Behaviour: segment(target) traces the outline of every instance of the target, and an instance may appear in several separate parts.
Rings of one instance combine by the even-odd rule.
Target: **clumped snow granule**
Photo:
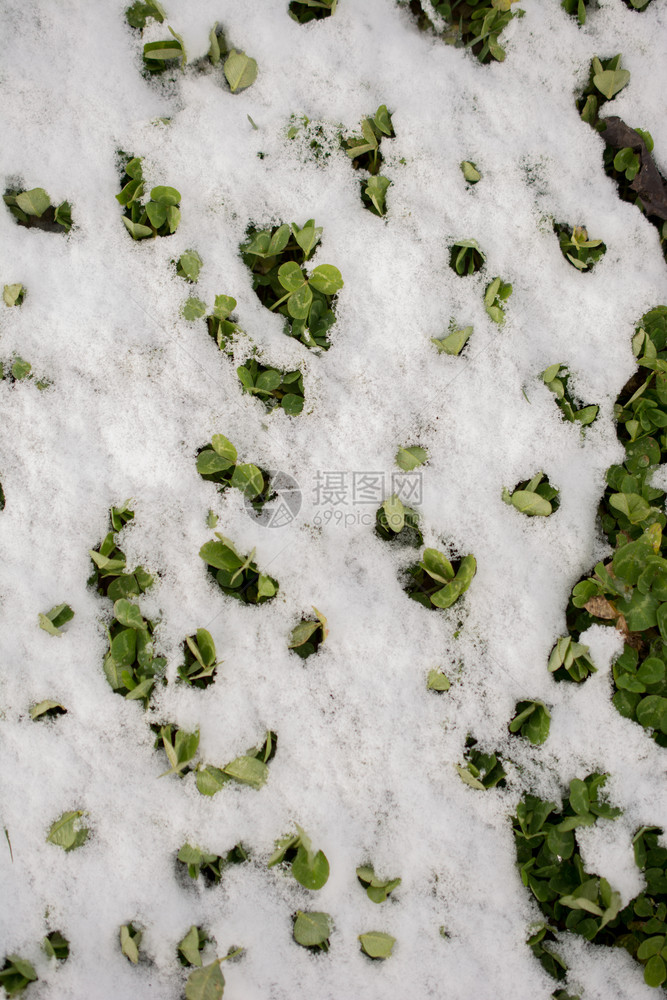
[[[3,747],[0,817],[14,852],[0,848],[5,905],[0,916],[0,956],[14,952],[34,962],[40,978],[27,995],[38,999],[180,998],[185,977],[175,947],[194,923],[214,937],[207,960],[242,945],[242,959],[224,965],[229,1000],[378,1000],[385,997],[546,1000],[554,988],[524,943],[538,913],[516,871],[510,818],[525,790],[558,799],[565,784],[596,769],[609,772],[608,790],[625,817],[585,843],[585,861],[629,897],[639,889],[628,837],[642,823],[667,826],[664,751],[611,706],[608,664],[616,649],[599,640],[600,672],[578,689],[553,683],[546,666],[572,585],[605,550],[594,517],[607,467],[621,455],[613,424],[613,401],[633,370],[630,336],[644,311],[667,300],[667,277],[656,231],[635,208],[620,201],[602,166],[602,140],[577,114],[574,94],[586,84],[591,57],[621,53],[632,78],[613,111],[654,136],[656,162],[666,171],[664,0],[637,15],[617,0],[602,0],[582,31],[555,1],[527,0],[502,37],[508,59],[488,66],[418,30],[392,0],[340,0],[334,17],[302,27],[288,17],[286,0],[169,0],[167,22],[183,37],[191,62],[205,54],[214,22],[259,64],[256,83],[234,96],[215,77],[189,70],[170,85],[142,78],[141,37],[125,25],[123,4],[5,0],[3,7],[2,183],[45,188],[54,203],[70,200],[75,227],[68,237],[24,229],[0,211],[0,280],[29,290],[21,308],[0,309],[1,358],[21,355],[51,387],[1,382],[0,476],[7,502],[0,516],[0,732]],[[282,335],[282,319],[261,306],[237,250],[248,227],[312,219],[324,229],[314,262],[334,264],[344,275],[330,351],[319,356]],[[118,539],[129,560],[158,576],[140,603],[168,660],[167,677],[148,711],[113,694],[102,671],[111,605],[88,589],[89,554],[107,532],[109,506],[130,499],[136,516]],[[425,609],[405,597],[402,574],[415,556],[374,535],[376,503],[353,504],[353,473],[383,474],[388,497],[397,447],[418,444],[428,449],[420,511],[425,545],[476,555],[479,570],[463,600],[446,613]],[[303,493],[300,514],[286,527],[269,529],[250,518],[238,490],[221,494],[196,472],[195,455],[218,432],[230,437],[243,461],[294,475]],[[193,776],[157,778],[167,765],[153,745],[150,721],[200,730],[200,760],[222,766],[275,730],[279,747],[261,791],[229,783],[212,799],[198,794]],[[134,243],[120,220],[118,149],[143,157],[146,186],[169,184],[181,191],[182,224],[172,237]],[[199,559],[209,508],[219,516],[218,528],[281,584],[277,598],[258,608],[224,597]],[[382,140],[388,211],[384,221],[363,210],[358,175],[337,142],[385,103],[397,137]],[[563,951],[588,1000],[638,1000],[651,994],[633,960],[576,940]],[[304,372],[306,407],[292,418],[242,393],[235,371],[255,346],[261,363]],[[332,875],[318,894],[266,865],[275,841],[298,822],[329,859]],[[180,309],[188,296],[234,295],[241,329],[233,364]],[[176,853],[186,841],[221,855],[242,841],[252,857],[211,889],[177,875]],[[200,692],[173,684],[184,638],[204,626],[212,633],[221,662],[215,684]],[[456,773],[468,734],[510,758],[507,788],[482,793],[463,785]],[[569,364],[579,396],[601,407],[585,438],[562,419],[539,373],[556,361]],[[550,519],[526,520],[500,496],[540,470],[560,489],[561,507]],[[561,256],[552,221],[584,226],[609,249],[592,274],[580,275]],[[522,747],[506,733],[517,700],[541,698],[552,707],[552,733],[543,748]],[[329,912],[334,924],[330,953],[314,956],[292,941],[292,915],[299,909]],[[328,617],[330,634],[317,656],[304,661],[286,648],[292,629],[315,605]],[[85,810],[89,840],[69,855],[45,840],[53,820],[73,809]],[[461,279],[449,268],[449,246],[460,238],[476,238],[487,258],[484,271]],[[379,907],[368,899],[354,872],[363,863],[403,882]],[[319,161],[302,138],[287,139],[292,114],[320,122],[333,141]],[[496,274],[514,285],[503,327],[492,323],[483,307],[484,288]],[[430,338],[444,336],[451,319],[475,329],[462,356],[437,355]],[[374,963],[360,952],[357,934],[382,929],[398,940],[390,960]],[[76,613],[60,639],[38,629],[38,614],[66,600]],[[142,925],[144,962],[134,968],[120,952],[119,926]],[[71,957],[57,966],[40,956],[39,941],[54,928],[70,939]],[[189,247],[205,261],[196,287],[177,277],[173,262]],[[317,484],[334,472],[347,478],[339,508],[318,504]],[[32,723],[28,708],[45,697],[63,702],[68,715]],[[454,683],[443,696],[426,690],[427,673],[440,666]],[[483,179],[470,189],[458,165],[473,159]],[[167,37],[166,25],[148,27],[143,41]]]

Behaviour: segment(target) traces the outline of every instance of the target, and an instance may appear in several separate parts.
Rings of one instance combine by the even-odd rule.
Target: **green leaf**
[[[269,369],[260,373],[256,380],[256,388],[263,390],[268,393],[272,392],[280,386],[282,379],[281,375],[276,369]]]
[[[570,783],[570,795],[569,800],[572,807],[578,815],[587,815],[590,810],[590,798],[588,788],[584,781],[575,778]]]
[[[462,161],[460,166],[466,181],[472,184],[476,183],[482,178],[474,163],[470,161]]]
[[[52,825],[47,836],[47,841],[61,847],[68,852],[80,846],[87,840],[89,830],[81,825],[80,821],[84,814],[83,810],[64,812]]]
[[[469,326],[462,329],[454,331],[443,338],[431,338],[431,342],[435,344],[439,353],[443,353],[453,356],[458,356],[461,352],[473,332],[473,327]]]
[[[388,137],[393,136],[393,128],[390,114],[385,104],[379,106],[374,117],[374,123],[381,132]]]
[[[130,667],[134,662],[136,655],[137,634],[135,628],[126,628],[117,634],[111,641],[110,650],[111,656],[115,664],[119,667]]]
[[[134,222],[123,215],[122,220],[134,240],[139,240],[154,236],[153,235],[153,231],[150,227]]]
[[[433,690],[442,692],[450,690],[451,682],[445,673],[437,669],[433,669],[429,671],[427,682],[427,690]]]
[[[409,472],[425,463],[428,458],[428,452],[425,448],[418,446],[411,446],[405,447],[399,446],[395,459],[396,464],[402,469]]]
[[[209,565],[217,569],[221,569],[229,572],[233,572],[239,569],[243,564],[243,560],[227,545],[221,541],[209,541],[202,546],[199,553],[200,557]]]
[[[216,794],[230,779],[221,769],[209,765],[205,767],[198,767],[196,775],[196,783],[198,791],[203,795],[212,796]]]
[[[274,256],[280,254],[285,248],[289,242],[290,230],[289,225],[285,223],[278,227],[271,236],[267,251],[267,256]],[[300,241],[298,241],[300,246]]]
[[[138,607],[127,599],[118,599],[114,605],[114,615],[121,624],[128,628],[143,630],[147,627],[145,622]]]
[[[223,769],[224,773],[234,780],[242,784],[246,784],[257,790],[261,789],[266,782],[268,775],[268,766],[262,761],[254,757],[244,755],[237,758],[228,764]]]
[[[454,570],[450,562],[442,553],[435,549],[431,548],[425,548],[420,564],[432,579],[443,584],[447,584],[454,579]]]
[[[226,459],[230,467],[236,463],[237,457],[237,451],[234,445],[222,434],[213,435],[211,443],[214,451],[222,458]]]
[[[322,227],[315,227],[314,223],[305,225],[302,229],[298,230],[294,227],[294,236],[296,241],[303,251],[306,261],[321,238],[322,231]]]
[[[289,261],[282,264],[279,268],[277,274],[280,284],[289,292],[294,292],[302,286],[306,284],[307,280],[300,266],[294,261]]]
[[[405,524],[405,508],[402,502],[398,496],[395,494],[383,502],[382,506],[386,519],[387,524],[391,531],[398,533],[402,530]],[[436,550],[427,550],[431,552]]]
[[[477,790],[485,790],[484,784],[475,777],[468,769],[458,765],[454,765],[459,776],[464,783]]]
[[[249,57],[243,52],[232,49],[224,63],[223,71],[231,89],[232,93],[245,89],[253,84],[257,76],[257,64],[255,60]]]
[[[157,186],[151,189],[150,196],[151,200],[156,203],[163,206],[176,206],[180,204],[181,196],[179,191],[173,187],[165,186]]]
[[[27,215],[32,216],[41,217],[51,204],[49,196],[43,188],[36,188],[21,193],[16,196],[16,202],[21,210]]]
[[[70,606],[66,604],[61,604],[53,608],[46,614],[38,614],[39,626],[53,636],[58,636],[62,635],[62,626],[74,617],[74,613]]]
[[[9,285],[5,285],[3,289],[3,299],[6,305],[9,307],[20,305],[23,300],[25,293],[24,286],[20,283],[16,283]]]
[[[305,848],[302,842],[292,863],[292,874],[299,883],[307,889],[314,891],[321,889],[327,882],[330,870],[328,860],[321,850],[314,854]],[[302,834],[301,840],[305,839]]]
[[[196,630],[196,638],[198,647],[204,664],[208,667],[216,663],[216,650],[214,642],[210,633],[205,629],[201,628]]]
[[[308,284],[304,283],[288,297],[287,306],[289,315],[294,319],[307,319],[313,299],[312,292]]]
[[[622,69],[609,69],[595,74],[593,78],[593,82],[595,86],[606,98],[610,99],[627,85],[630,79],[630,72]]]
[[[297,648],[307,642],[310,638],[321,626],[320,621],[301,621],[292,631],[290,641],[288,645],[289,649]]]
[[[32,721],[35,721],[53,709],[58,708],[62,709],[64,713],[66,710],[62,704],[58,702],[46,699],[34,705],[30,709],[30,717]]]
[[[343,286],[343,280],[339,270],[335,266],[323,264],[315,267],[310,277],[310,284],[317,290],[326,295],[335,295]]]
[[[386,212],[386,193],[391,183],[390,179],[381,175],[371,176],[365,183],[364,193],[371,202],[376,211],[379,216],[384,216]]]
[[[199,931],[196,925],[192,925],[185,936],[178,945],[178,949],[189,964],[198,967],[202,967],[202,961],[199,946],[200,942],[199,935]]]
[[[233,297],[225,295],[217,295],[215,298],[215,302],[212,314],[217,319],[224,320],[228,318],[237,306],[237,301]]]
[[[542,497],[538,494],[524,490],[516,490],[511,496],[511,504],[522,513],[529,516],[549,516],[552,512],[552,506],[550,502]]]
[[[260,470],[254,464],[241,464],[236,466],[232,475],[231,482],[232,487],[236,488],[242,491],[247,498],[251,500],[263,492],[264,486],[264,479]]]
[[[305,912],[298,909],[294,924],[293,933],[294,940],[304,947],[319,947],[327,941],[331,932],[331,918],[329,914],[321,912]]]
[[[212,450],[208,449],[201,452],[197,457],[197,470],[201,476],[210,475],[214,475],[220,472],[228,470],[233,464],[226,459],[221,457]]]
[[[120,939],[121,951],[129,960],[132,964],[137,964],[139,960],[139,952],[136,941],[131,935],[128,924],[120,927]]]
[[[196,297],[190,296],[185,302],[182,307],[182,314],[187,321],[194,321],[204,316],[206,312],[206,305],[204,301]]]
[[[186,982],[185,992],[186,1000],[220,1000],[224,993],[225,980],[220,968],[220,959],[193,971]]]
[[[654,955],[648,961],[644,970],[644,976],[646,984],[652,987],[658,987],[664,983],[667,978],[667,969],[664,961],[662,957],[658,955]]]
[[[198,252],[194,250],[186,250],[179,258],[177,264],[178,275],[193,283],[197,282],[203,263],[202,259]]]
[[[376,959],[387,959],[391,954],[396,941],[395,937],[383,932],[373,931],[359,935],[358,938],[360,942],[362,951],[370,957]]]
[[[159,230],[165,223],[167,219],[167,205],[159,204],[151,201],[145,207],[146,213],[153,228]]]
[[[645,520],[649,515],[651,511],[650,505],[638,494],[634,493],[614,493],[609,498],[609,502],[611,506],[629,519],[632,524],[638,524]]]
[[[281,406],[285,413],[292,415],[297,415],[303,411],[304,401],[303,397],[293,394],[286,394],[281,401]]]

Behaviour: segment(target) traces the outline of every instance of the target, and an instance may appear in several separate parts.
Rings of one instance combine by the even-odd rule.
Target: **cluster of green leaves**
[[[599,110],[606,102],[610,100],[628,84],[630,79],[630,73],[621,67],[622,54],[617,54],[609,59],[601,60],[597,57],[593,58],[587,84],[576,103],[578,109],[583,120],[592,125],[596,125],[599,119]]]
[[[116,199],[124,209],[123,221],[128,231],[134,240],[141,240],[151,237],[172,235],[178,228],[181,219],[180,206],[181,195],[175,188],[167,186],[156,186],[151,189],[149,200],[145,203],[141,201],[144,194],[144,184],[141,158],[121,153],[122,163],[121,191],[116,195]]]
[[[154,744],[155,749],[163,749],[170,765],[169,769],[161,774],[160,778],[174,774],[182,778],[192,770],[191,764],[197,754],[199,743],[199,730],[191,733],[181,729],[174,724],[169,723],[164,725],[152,724],[150,728],[156,737]]]
[[[296,943],[314,952],[329,951],[329,939],[333,926],[331,917],[328,913],[311,911],[304,911],[298,910],[294,917],[293,936]]]
[[[584,680],[591,674],[596,672],[596,668],[591,658],[589,647],[574,640],[571,635],[559,637],[551,653],[548,662],[548,668],[556,681],[569,680],[576,682],[580,682]]]
[[[550,713],[543,701],[535,700],[533,701],[519,701],[515,707],[516,714],[509,724],[509,733],[521,735],[535,745],[540,745],[544,743],[549,735],[550,725]]]
[[[81,821],[85,813],[81,810],[65,811],[51,826],[46,841],[62,848],[65,852],[69,852],[83,845],[88,838],[89,830]]]
[[[483,268],[485,261],[485,256],[475,239],[461,239],[452,244],[450,248],[450,266],[459,276],[472,275]]]
[[[281,408],[287,415],[297,415],[302,411],[304,403],[303,375],[299,370],[287,371],[263,365],[254,358],[250,358],[236,370],[244,392],[260,397],[268,410]]]
[[[446,22],[447,27],[442,34],[443,40],[448,44],[468,47],[482,64],[493,60],[504,61],[506,53],[499,41],[499,36],[513,18],[523,16],[523,10],[511,11],[511,5],[519,0],[430,0],[430,6]],[[429,29],[435,31],[434,23],[420,0],[410,0],[408,5],[422,30]]]
[[[230,486],[241,490],[248,499],[253,500],[265,492],[268,486],[268,474],[263,472],[253,464],[237,463],[238,453],[234,445],[222,434],[213,435],[211,444],[200,450],[197,457],[197,470],[204,479],[218,484],[222,492]]]
[[[138,606],[131,598],[137,598],[153,584],[153,577],[141,567],[136,567],[131,573],[126,572],[126,556],[117,545],[116,534],[135,515],[126,505],[110,509],[111,529],[97,549],[89,551],[93,564],[93,572],[88,582],[98,593],[114,601],[113,617],[107,628],[109,648],[104,660],[104,672],[113,690],[130,700],[140,700],[146,707],[157,678],[163,677],[166,660],[154,653],[153,639],[154,623],[144,618]]]
[[[192,322],[205,316],[209,334],[216,343],[219,349],[231,356],[230,348],[235,335],[241,331],[240,327],[232,316],[238,302],[232,296],[224,295],[216,295],[214,305],[210,313],[206,316],[207,310],[206,302],[195,296],[191,296],[183,303],[182,312],[185,319]],[[182,255],[177,266],[177,273],[191,282],[198,280],[181,273],[178,269],[186,255]],[[190,267],[190,274],[195,274],[195,269]]]
[[[469,326],[459,329],[454,319],[451,319],[449,326],[449,332],[443,338],[431,338],[431,342],[436,346],[439,354],[443,353],[452,356],[459,356],[473,332],[473,326]]]
[[[272,229],[249,228],[247,241],[240,247],[242,259],[252,273],[252,286],[263,305],[272,311],[277,309],[286,319],[284,333],[297,339],[308,347],[325,350],[329,348],[328,332],[336,320],[333,309],[335,296],[344,285],[339,269],[325,263],[316,267],[307,275],[303,269],[320,241],[322,230],[311,218],[301,228],[295,224],[283,224]]]
[[[544,382],[556,398],[556,404],[561,411],[563,419],[572,423],[578,422],[582,428],[592,423],[597,417],[599,410],[599,406],[595,404],[580,406],[569,390],[568,383],[570,373],[566,365],[555,363],[547,368],[541,375]]]
[[[201,764],[197,766],[196,783],[198,791],[203,795],[214,796],[230,779],[259,791],[267,781],[269,771],[268,765],[275,755],[277,747],[277,734],[267,730],[264,742],[260,745],[249,748],[244,755],[239,756],[222,768]]]
[[[39,613],[38,618],[39,626],[53,636],[61,636],[63,633],[63,626],[74,617],[74,612],[68,604],[61,604],[53,608],[45,614]]]
[[[503,501],[514,507],[520,512],[528,516],[549,516],[557,509],[560,503],[558,489],[552,486],[544,473],[538,472],[531,480],[523,481],[517,484],[511,493],[507,488],[503,488],[502,495]]]
[[[0,984],[4,989],[8,997],[13,997],[22,993],[31,982],[37,981],[38,977],[31,962],[15,954],[7,955],[0,972]]]
[[[382,879],[377,876],[372,865],[361,865],[356,870],[357,877],[361,885],[365,888],[368,898],[375,903],[379,904],[385,901],[389,896],[401,883],[401,878],[386,879]]]
[[[599,944],[625,948],[644,968],[644,979],[649,986],[659,987],[667,981],[667,851],[658,843],[663,831],[655,827],[641,827],[633,838],[635,860],[644,877],[646,887],[621,910],[620,895],[605,880],[585,871],[577,840],[576,829],[596,824],[599,818],[614,820],[621,811],[600,799],[606,775],[593,774],[582,780],[574,779],[570,783],[569,795],[560,811],[555,804],[528,794],[519,805],[513,826],[518,863],[524,885],[532,890],[546,921],[528,941],[547,973],[559,980],[564,978],[567,966],[552,946],[558,932],[571,931]]]
[[[214,642],[209,632],[203,628],[197,630],[195,635],[187,636],[183,644],[184,662],[178,669],[178,676],[180,680],[189,685],[200,689],[204,689],[214,682],[218,664]]]
[[[436,549],[426,548],[419,563],[407,569],[409,580],[405,588],[406,594],[426,608],[438,608],[445,609],[451,607],[469,587],[476,572],[476,561],[474,556],[470,554],[452,563],[445,555]]]
[[[384,138],[395,138],[391,115],[385,105],[380,105],[374,116],[363,119],[360,128],[360,134],[340,138],[341,145],[352,162],[353,169],[362,169],[367,176],[361,181],[361,199],[365,207],[375,215],[382,217],[386,214],[386,193],[392,181],[379,173],[383,159],[380,146]]]
[[[178,861],[187,867],[188,874],[191,879],[197,880],[201,874],[203,881],[209,885],[218,884],[226,867],[231,864],[240,864],[248,860],[248,853],[240,843],[236,845],[224,855],[217,855],[203,850],[186,843],[181,848],[177,856]]]
[[[477,747],[477,740],[469,735],[466,740],[464,757],[465,765],[454,765],[462,781],[474,789],[486,790],[496,787],[504,787],[506,774],[501,758],[495,753],[485,753]]]
[[[606,252],[606,246],[600,239],[589,239],[587,231],[584,227],[578,226],[570,227],[566,224],[554,223],[554,231],[558,237],[561,251],[563,255],[570,264],[582,272],[589,272]]]
[[[280,864],[282,870],[290,869],[292,875],[298,883],[307,889],[314,891],[321,889],[326,883],[329,877],[329,864],[327,858],[321,850],[315,851],[308,834],[296,823],[297,834],[290,833],[280,838],[276,843],[276,848],[266,865],[270,868]]]
[[[376,512],[375,533],[385,541],[395,541],[399,544],[419,548],[423,545],[423,537],[419,525],[419,515],[417,511],[403,503],[395,493],[383,502]]]
[[[3,301],[8,307],[21,306],[25,298],[26,292],[25,286],[20,283],[14,283],[9,285],[4,285],[3,290]]]
[[[135,927],[133,923],[128,923],[120,927],[119,932],[119,937],[122,954],[133,964],[138,964],[140,955],[139,951],[143,934],[141,930]]]
[[[511,283],[507,283],[497,276],[488,284],[485,290],[484,301],[485,309],[490,318],[497,324],[502,325],[505,320],[505,311],[503,305],[511,295],[513,290]]]
[[[72,227],[71,206],[66,200],[57,206],[52,205],[49,195],[42,187],[28,190],[8,189],[4,195],[4,201],[17,223],[28,228],[37,228],[47,232],[62,232],[69,233]]]
[[[299,23],[304,24],[314,20],[319,20],[331,16],[335,11],[337,6],[338,0],[291,0],[288,8],[290,17]]]
[[[292,631],[288,647],[304,659],[317,652],[321,644],[323,644],[328,634],[327,619],[313,605],[313,610],[316,616],[315,620],[303,618]]]
[[[621,391],[615,406],[618,436],[626,451],[623,465],[613,465],[607,472],[607,487],[599,508],[600,524],[614,551],[610,559],[598,562],[592,573],[574,586],[566,614],[569,636],[561,639],[550,658],[550,668],[580,682],[594,669],[586,648],[576,642],[578,635],[593,623],[614,625],[626,639],[623,652],[613,667],[615,691],[612,701],[620,713],[646,727],[660,745],[667,745],[667,541],[662,534],[667,522],[663,509],[665,493],[649,484],[654,468],[666,460],[667,447],[667,307],[657,307],[644,316],[633,338],[633,349],[641,367]]]
[[[206,564],[210,573],[224,593],[236,598],[246,604],[261,604],[273,598],[278,591],[278,582],[267,574],[261,572],[253,561],[255,549],[246,558],[239,554],[230,540],[216,531],[216,539],[205,543],[200,550],[199,554]]]
[[[235,949],[225,956],[204,965],[202,955],[204,948],[213,941],[202,927],[192,925],[185,936],[179,943],[177,947],[177,955],[182,966],[193,968],[186,983],[185,990],[185,1000],[220,1000],[224,992],[225,980],[220,968],[221,962],[239,953],[242,949]]]

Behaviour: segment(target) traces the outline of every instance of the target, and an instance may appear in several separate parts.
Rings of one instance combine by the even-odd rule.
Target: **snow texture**
[[[209,959],[242,945],[244,956],[223,966],[229,1000],[302,1000],[412,998],[547,1000],[554,988],[524,943],[538,913],[516,870],[510,818],[525,790],[559,798],[570,779],[601,769],[623,818],[582,838],[586,863],[630,898],[642,885],[631,858],[631,833],[643,823],[667,827],[666,753],[612,707],[609,663],[619,647],[607,631],[591,639],[601,669],[582,687],[555,684],[546,667],[572,584],[606,551],[594,519],[605,471],[621,454],[613,423],[613,401],[632,371],[631,333],[644,311],[667,300],[667,274],[654,227],[618,194],[602,168],[602,140],[577,114],[574,95],[586,83],[591,57],[622,53],[632,81],[613,103],[614,113],[653,133],[657,163],[667,169],[665,1],[655,0],[639,15],[617,0],[601,0],[581,30],[555,0],[528,0],[503,35],[507,61],[487,65],[423,32],[393,0],[340,0],[335,16],[302,27],[288,17],[286,0],[167,0],[168,23],[183,36],[191,63],[205,54],[214,22],[260,66],[255,85],[232,95],[218,73],[187,72],[164,84],[142,77],[142,41],[166,37],[166,25],[131,31],[120,0],[4,0],[0,169],[5,186],[45,187],[54,203],[70,199],[75,227],[68,237],[19,227],[5,208],[0,213],[0,278],[29,290],[21,308],[0,307],[1,357],[23,356],[52,385],[1,382],[0,476],[7,502],[0,516],[0,736],[2,740],[0,815],[14,854],[0,845],[4,905],[0,917],[0,955],[16,953],[36,963],[33,1000],[180,998],[186,976],[175,947],[193,923],[209,931]],[[248,225],[309,220],[325,228],[314,262],[337,265],[344,278],[330,350],[319,356],[283,335],[281,318],[260,305],[238,251]],[[131,565],[141,563],[159,576],[140,604],[168,661],[168,678],[148,712],[114,694],[101,670],[111,605],[87,587],[91,550],[107,532],[109,506],[131,498],[136,517],[118,539]],[[380,541],[373,529],[378,502],[354,503],[353,474],[382,473],[388,497],[397,446],[427,447],[420,512],[425,544],[477,556],[478,572],[464,599],[448,612],[428,610],[406,598],[401,581],[415,553]],[[195,453],[217,433],[228,435],[244,460],[294,475],[303,491],[302,511],[290,525],[269,530],[249,516],[238,490],[221,493],[196,473]],[[279,748],[262,791],[229,783],[212,799],[198,794],[193,776],[160,778],[165,755],[153,749],[152,720],[201,731],[199,760],[222,765],[276,730]],[[134,243],[120,220],[118,149],[143,157],[147,186],[169,184],[181,191],[182,224],[174,236]],[[281,584],[277,598],[261,607],[244,606],[219,592],[200,558],[209,508],[220,516],[218,528]],[[384,221],[362,208],[359,177],[337,143],[383,102],[392,113],[396,137],[381,144],[389,187]],[[575,940],[567,944],[572,983],[590,1000],[639,1000],[652,994],[630,957]],[[303,370],[307,405],[300,416],[268,415],[260,401],[242,393],[235,369],[255,348],[262,363]],[[315,894],[266,864],[275,840],[298,822],[330,859],[331,877]],[[215,294],[234,295],[241,329],[234,364],[218,351],[203,322],[186,323],[180,309],[191,291],[212,306]],[[177,875],[176,853],[186,841],[220,854],[242,841],[252,856],[211,889]],[[173,683],[184,637],[209,628],[223,662],[215,684],[200,692]],[[564,421],[538,374],[555,361],[568,363],[580,399],[600,404],[600,417],[585,435]],[[465,786],[456,774],[468,733],[507,760],[508,787],[483,793]],[[501,501],[501,491],[543,470],[560,489],[561,508],[549,518],[529,520]],[[561,256],[551,221],[583,225],[609,248],[591,274],[578,274]],[[542,749],[507,736],[517,700],[542,698],[552,709],[552,733]],[[314,956],[291,940],[296,909],[328,911],[334,922],[330,953]],[[330,635],[318,654],[304,662],[286,648],[290,631],[314,604],[329,618]],[[89,841],[71,854],[45,841],[53,820],[69,809],[85,809]],[[459,237],[477,239],[487,257],[483,272],[461,279],[449,267],[449,246]],[[402,885],[379,907],[366,897],[354,868],[367,862]],[[497,274],[514,285],[503,327],[492,323],[483,308],[484,287]],[[451,318],[475,330],[461,357],[437,355],[430,338],[445,335]],[[398,939],[390,960],[374,963],[360,952],[357,934],[382,929]],[[119,926],[130,921],[143,928],[145,961],[133,967],[119,951]],[[60,639],[38,629],[38,614],[66,600],[76,613]],[[305,130],[287,139],[292,114],[324,125],[326,156],[314,158]],[[196,289],[177,277],[173,261],[192,246],[205,261]],[[56,927],[72,942],[68,962],[39,956],[42,936]],[[45,697],[64,702],[67,715],[33,723],[28,708]],[[333,507],[316,487],[334,473],[345,474],[343,501]],[[440,665],[454,680],[444,695],[426,690],[427,672]],[[483,180],[470,188],[458,164],[474,160]]]

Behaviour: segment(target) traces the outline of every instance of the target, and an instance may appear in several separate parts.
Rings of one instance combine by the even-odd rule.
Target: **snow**
[[[0,212],[0,276],[29,290],[21,308],[1,309],[2,359],[21,354],[52,387],[1,382],[0,476],[7,502],[0,516],[0,582],[2,783],[0,817],[14,851],[0,849],[6,904],[0,916],[0,954],[18,953],[36,963],[35,999],[179,998],[185,980],[174,949],[193,922],[215,936],[210,958],[242,944],[245,956],[223,966],[229,1000],[377,1000],[409,993],[415,998],[546,1000],[554,988],[524,943],[538,914],[516,871],[510,819],[525,789],[558,799],[570,778],[603,769],[623,818],[584,838],[586,862],[630,898],[639,888],[629,840],[639,824],[667,825],[663,751],[610,705],[614,635],[591,636],[600,670],[580,688],[554,682],[545,668],[572,584],[606,551],[594,522],[605,469],[621,455],[613,424],[613,401],[634,367],[629,340],[641,314],[667,300],[667,276],[655,229],[618,195],[602,168],[602,139],[578,118],[573,95],[586,81],[591,58],[621,52],[632,82],[614,101],[614,113],[653,133],[657,164],[667,167],[663,44],[667,3],[655,0],[640,16],[616,0],[602,0],[582,30],[552,1],[527,0],[503,36],[507,60],[487,67],[424,33],[390,0],[340,0],[335,17],[301,27],[287,16],[287,0],[169,0],[167,21],[184,37],[190,60],[204,55],[213,23],[259,63],[257,83],[233,96],[214,77],[190,72],[166,90],[141,76],[141,40],[124,24],[124,2],[4,0],[2,177],[71,201],[75,228],[68,238],[18,227],[7,211]],[[107,532],[108,508],[131,497],[136,517],[119,538],[128,559],[160,575],[141,602],[174,677],[184,636],[208,627],[224,662],[206,692],[167,685],[148,714],[114,694],[101,671],[110,606],[87,588],[89,552]],[[377,505],[345,504],[343,523],[325,519],[313,493],[319,474],[383,472],[388,487],[398,445],[426,446],[421,513],[425,544],[475,553],[479,570],[463,601],[447,612],[429,611],[406,599],[400,575],[415,555],[382,542],[372,531]],[[248,225],[312,219],[325,230],[314,262],[337,265],[344,277],[330,351],[319,357],[282,335],[280,319],[260,306],[237,250]],[[243,460],[294,475],[304,492],[301,513],[289,526],[268,530],[250,519],[237,490],[221,495],[196,473],[195,454],[217,432],[229,436]],[[211,800],[198,794],[193,776],[160,778],[165,756],[154,751],[149,720],[201,730],[200,759],[222,766],[275,729],[279,748],[262,791],[229,784]],[[173,237],[134,244],[121,222],[116,157],[119,148],[143,157],[147,185],[167,183],[181,191],[182,224]],[[243,607],[217,590],[199,556],[209,508],[220,516],[219,528],[281,583],[277,599],[261,607]],[[382,142],[389,211],[384,221],[362,210],[358,175],[337,146],[338,126],[351,131],[383,102],[392,112],[396,138]],[[573,978],[589,1000],[640,1000],[650,992],[633,960],[576,940],[566,945]],[[256,344],[262,363],[303,370],[307,405],[300,416],[268,415],[259,401],[241,393],[235,371]],[[298,822],[330,859],[331,878],[318,894],[265,867],[275,840]],[[191,291],[212,306],[215,294],[233,294],[243,331],[233,365],[179,309]],[[242,840],[253,857],[211,889],[177,878],[175,855],[186,840],[221,854]],[[582,400],[601,404],[600,417],[584,436],[563,421],[538,373],[555,361],[567,362]],[[481,793],[462,785],[456,773],[468,733],[509,759],[507,789]],[[550,519],[529,521],[501,501],[501,491],[542,469],[561,490],[561,507]],[[592,274],[579,274],[561,257],[551,220],[585,225],[609,247]],[[516,701],[540,697],[552,708],[552,732],[543,748],[521,746],[506,734]],[[292,942],[292,915],[298,908],[329,911],[335,926],[328,955],[313,956]],[[290,630],[315,605],[329,618],[330,635],[318,655],[304,662],[286,649]],[[52,821],[69,809],[85,809],[91,837],[70,855],[45,841]],[[286,139],[291,114],[329,123],[331,154],[318,163],[301,139]],[[483,273],[460,279],[448,266],[448,246],[458,238],[477,238],[488,259]],[[403,884],[379,907],[366,898],[354,870],[366,861]],[[496,274],[514,284],[504,327],[492,323],[483,309],[484,287]],[[374,964],[358,951],[358,933],[384,929],[398,939],[390,960]],[[451,319],[475,329],[462,357],[438,356],[429,338],[444,335]],[[119,925],[143,925],[146,962],[133,968],[119,951]],[[58,640],[37,628],[38,614],[66,600],[76,615]],[[71,958],[57,967],[38,952],[44,933],[57,927],[71,942]],[[192,246],[205,261],[196,289],[179,279],[171,262]],[[65,703],[68,715],[35,724],[28,707],[47,696]],[[427,672],[438,665],[455,681],[445,695],[426,691]],[[463,158],[475,161],[483,180],[469,189],[459,169]],[[153,25],[144,40],[167,34]]]

